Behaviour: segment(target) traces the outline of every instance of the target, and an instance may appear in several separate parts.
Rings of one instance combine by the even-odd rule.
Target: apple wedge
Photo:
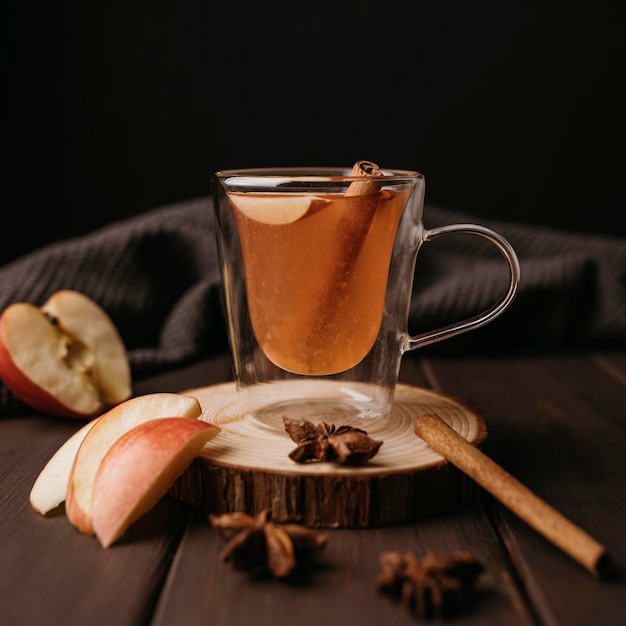
[[[169,393],[154,393],[135,397],[124,402],[111,409],[100,417],[84,438],[75,456],[67,482],[66,513],[69,520],[78,530],[86,534],[94,534],[91,512],[93,486],[98,468],[105,455],[116,440],[130,430],[142,423],[154,419],[170,417],[178,417],[195,420],[201,415],[202,409],[197,399],[183,394]],[[139,457],[136,462],[142,462]]]
[[[265,224],[280,225],[292,223],[302,218],[313,208],[319,208],[329,201],[311,194],[289,193],[270,194],[266,193],[261,194],[232,192],[227,195],[231,203],[242,213],[249,218]]]
[[[84,438],[99,418],[95,418],[77,431],[56,451],[43,468],[32,486],[29,498],[32,509],[44,516],[63,502],[66,497],[68,480],[73,462],[77,452]]]
[[[22,401],[36,410],[65,417],[90,418],[131,397],[131,374],[125,346],[114,324],[106,312],[94,301],[82,293],[71,290],[61,290],[54,293],[40,308],[28,302],[12,303],[0,315],[0,375],[9,389]]]
[[[219,428],[206,422],[175,417],[147,421],[133,428],[116,440],[104,457],[98,469],[93,487],[92,510],[93,529],[103,547],[107,548],[122,536],[131,524],[152,508],[164,496],[175,481],[198,455],[205,444],[220,432]]]

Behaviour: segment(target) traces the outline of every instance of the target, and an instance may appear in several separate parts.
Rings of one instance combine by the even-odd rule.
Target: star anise
[[[209,520],[214,528],[218,530],[223,538],[228,542],[220,556],[222,562],[231,562],[235,569],[258,573],[269,571],[275,578],[286,578],[298,568],[311,561],[322,549],[328,541],[327,534],[317,534],[306,527],[295,523],[278,524],[271,521],[267,509],[254,516],[239,512],[217,515],[209,515]]]
[[[410,553],[392,551],[382,553],[380,557],[381,573],[377,582],[378,589],[398,599],[411,610],[425,618],[444,618],[468,605],[475,587],[477,580],[483,571],[483,566],[468,552],[459,552],[448,555],[432,552],[428,553],[423,559],[419,560]]]
[[[311,461],[323,461],[349,465],[363,465],[375,455],[383,442],[375,440],[368,436],[366,431],[347,425],[343,425],[336,428],[333,424],[322,422],[315,424],[306,420],[283,417],[283,421],[285,429],[289,435],[298,445],[289,455],[291,459],[299,463]]]

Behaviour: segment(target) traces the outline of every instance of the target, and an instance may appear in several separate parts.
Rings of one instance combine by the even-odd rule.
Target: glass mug
[[[403,353],[482,327],[505,311],[517,293],[520,274],[518,257],[508,241],[492,230],[476,224],[454,224],[426,230],[422,222],[425,182],[419,172],[395,170],[380,171],[374,163],[363,161],[350,168],[277,168],[226,170],[213,175],[213,188],[218,252],[237,394],[244,412],[283,429],[282,417],[351,424],[350,419],[384,417],[391,409]],[[471,318],[428,332],[410,336],[407,327],[417,254],[422,244],[452,233],[474,234],[496,245],[511,270],[508,291],[488,310]]]

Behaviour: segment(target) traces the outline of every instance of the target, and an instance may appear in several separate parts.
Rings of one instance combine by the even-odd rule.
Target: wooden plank
[[[177,622],[189,626],[251,624],[258,626],[316,626],[320,624],[394,624],[398,626],[414,626],[417,618],[404,607],[376,589],[376,581],[380,572],[379,559],[381,553],[388,550],[409,551],[420,557],[432,549],[447,553],[471,548],[477,558],[490,564],[484,576],[480,579],[474,603],[455,623],[530,626],[535,623],[525,608],[523,599],[507,575],[507,564],[499,543],[477,502],[444,517],[426,520],[418,524],[374,529],[342,530],[324,530],[329,536],[328,544],[316,563],[292,581],[280,581],[267,577],[254,578],[220,561],[219,556],[224,544],[203,513],[195,511],[192,523],[181,544],[151,626],[168,626]]]
[[[136,382],[133,386],[134,395],[138,395],[153,392],[180,392],[191,388],[229,381],[232,377],[232,361],[229,355],[219,354],[208,359],[192,363],[172,371],[167,371]]]
[[[114,623],[118,626],[133,626],[144,621],[151,611],[169,564],[169,555],[176,545],[186,519],[187,509],[170,499],[165,500],[133,528],[126,540],[115,549],[103,550],[95,538],[79,534],[67,520],[62,506],[45,518],[30,509],[29,492],[37,473],[71,429],[69,424],[55,419],[36,416],[23,416],[19,418],[0,420],[1,463],[0,484],[0,604],[0,623],[4,626],[59,624],[82,626],[89,623]]]
[[[32,414],[18,417],[4,417],[0,421],[0,578],[0,625],[5,626],[36,626],[62,623],[66,626],[83,626],[87,624],[114,624],[118,626],[135,626],[146,623],[151,614],[188,516],[188,508],[168,497],[131,528],[122,542],[107,550],[102,549],[96,539],[78,533],[65,518],[63,505],[44,518],[30,508],[29,493],[36,476],[56,449],[85,422]],[[175,375],[161,375],[135,383],[135,395],[157,391],[180,391],[188,385],[229,378],[230,359],[223,357],[180,369]]]
[[[626,387],[626,353],[622,352],[593,352],[589,354],[590,360],[609,377],[613,378],[622,386]]]
[[[490,434],[488,449],[491,457],[546,501],[605,545],[617,564],[626,561],[626,485],[623,478],[626,473],[626,430],[625,425],[626,387],[617,375],[608,376],[605,368],[587,356],[564,353],[556,355],[519,355],[514,358],[496,354],[483,357],[430,358],[428,368],[436,388],[460,398],[479,408],[487,421]],[[617,626],[626,622],[625,583],[598,581],[508,511],[492,501],[493,517],[538,614],[545,623],[573,626],[594,623]]]
[[[470,549],[486,566],[472,611],[461,619],[464,624],[505,624],[529,626],[535,622],[512,575],[508,558],[480,502],[476,500],[452,513],[423,520],[418,523],[372,529],[323,529],[331,537],[317,567],[292,584],[268,579],[251,579],[247,574],[236,571],[218,559],[224,543],[209,524],[205,513],[196,510],[193,515],[193,522],[182,541],[156,612],[152,626],[167,626],[178,621],[189,626],[204,624],[209,620],[217,626],[251,622],[261,626],[313,626],[322,623],[348,623],[414,625],[416,618],[403,607],[376,591],[375,585],[379,570],[379,555],[386,550],[412,551],[418,557],[431,550],[438,550],[445,553]],[[402,369],[402,381],[427,386],[427,377],[421,365],[408,360]]]
[[[223,543],[202,512],[194,512],[186,530],[187,510],[168,498],[132,528],[125,541],[108,550],[101,549],[94,538],[82,536],[69,525],[61,510],[46,519],[29,510],[28,493],[36,475],[50,455],[80,424],[34,415],[0,419],[0,625],[99,624],[168,626],[173,623],[229,625],[235,623],[311,626],[321,623],[416,624],[416,618],[400,605],[375,591],[379,554],[386,549],[409,550],[420,556],[434,548],[445,552],[469,548],[486,566],[472,611],[457,622],[470,625],[500,624],[581,626],[593,623],[615,626],[626,622],[625,581],[598,581],[506,510],[484,497],[450,513],[415,523],[378,529],[330,530],[330,542],[310,575],[287,584],[270,579],[253,580],[218,560]],[[431,356],[404,360],[403,382],[430,385],[479,409],[489,423],[491,456],[543,498],[607,545],[619,565],[626,562],[625,511],[624,411],[626,392],[622,377],[626,360],[618,354],[607,357],[612,374],[600,363],[606,356],[544,355]],[[229,379],[231,363],[227,359],[197,364],[138,383],[135,392],[176,391]],[[516,575],[522,579],[525,590],[516,583]]]

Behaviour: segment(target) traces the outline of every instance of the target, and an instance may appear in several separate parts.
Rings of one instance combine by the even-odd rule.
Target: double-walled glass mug
[[[415,171],[382,171],[366,160],[350,168],[275,168],[217,171],[213,180],[217,240],[235,382],[243,411],[260,419],[281,424],[284,417],[339,423],[355,418],[385,417],[391,409],[403,353],[482,327],[505,311],[517,293],[520,272],[518,258],[508,241],[492,230],[477,224],[453,224],[427,230],[422,222],[425,178]],[[421,245],[451,233],[477,235],[496,245],[510,269],[510,284],[501,299],[480,315],[428,332],[412,336],[407,329],[416,260]]]

